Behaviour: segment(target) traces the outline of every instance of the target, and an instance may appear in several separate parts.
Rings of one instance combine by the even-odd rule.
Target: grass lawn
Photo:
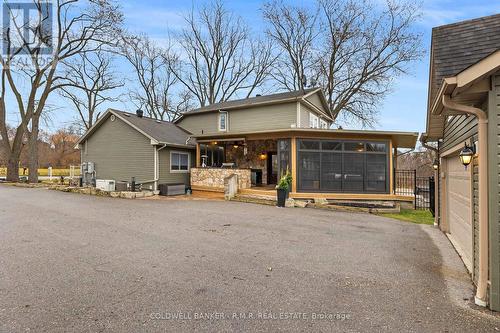
[[[429,210],[419,210],[405,209],[401,209],[401,213],[382,213],[378,215],[386,217],[419,224],[423,224],[432,225],[434,224],[434,218]]]

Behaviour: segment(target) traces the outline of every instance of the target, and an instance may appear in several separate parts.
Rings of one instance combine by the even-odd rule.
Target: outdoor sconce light
[[[467,166],[472,162],[473,154],[474,156],[474,152],[465,142],[465,146],[461,151],[459,155],[461,162],[465,167],[467,170]]]
[[[263,160],[267,159],[267,155],[265,153],[261,153],[260,155],[260,159]]]
[[[234,148],[236,149],[240,146],[238,144],[234,144],[233,147]]]
[[[433,163],[433,168],[434,170],[438,170],[439,166],[439,160],[437,159],[435,159]]]

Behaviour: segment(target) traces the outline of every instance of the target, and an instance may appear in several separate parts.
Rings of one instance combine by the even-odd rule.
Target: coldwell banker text
[[[336,320],[346,320],[350,319],[350,314],[344,313],[333,313],[313,312],[309,313],[301,312],[234,312],[230,313],[220,312],[170,312],[155,312],[150,314],[150,319],[155,320],[176,320],[180,321],[193,320],[275,320],[327,320],[331,321]]]

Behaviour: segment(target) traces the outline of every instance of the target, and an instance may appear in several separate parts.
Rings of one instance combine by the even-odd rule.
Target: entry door
[[[278,157],[276,152],[269,152],[267,158],[267,184],[277,184],[278,178],[278,168],[279,166],[278,161]]]
[[[471,165],[466,171],[457,155],[445,159],[447,169],[446,182],[447,214],[446,214],[451,237],[463,257],[463,260],[470,271],[471,269],[473,254],[472,231],[473,233],[472,222],[472,216],[471,211],[472,207],[471,192],[471,178],[470,171]]]

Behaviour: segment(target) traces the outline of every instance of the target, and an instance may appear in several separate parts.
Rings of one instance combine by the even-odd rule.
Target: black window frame
[[[361,194],[365,193],[374,194],[390,194],[390,160],[391,156],[390,145],[390,140],[363,140],[341,139],[320,139],[302,138],[297,140],[296,150],[297,180],[297,192],[329,193],[344,193]],[[315,152],[319,154],[319,185],[317,190],[313,189],[304,189],[301,185],[301,179],[302,168],[300,163],[301,159],[301,152]],[[341,190],[324,189],[323,182],[323,163],[322,159],[324,154],[341,154]],[[358,154],[363,156],[363,190],[347,190],[345,184],[345,154]],[[373,180],[368,180],[367,175],[367,155],[385,155],[385,190],[368,190],[368,183],[373,184]],[[363,143],[364,147],[363,151],[347,151],[343,148],[345,143]],[[341,142],[343,147],[339,150],[323,150],[323,142]],[[301,149],[302,141],[320,141],[319,149]],[[367,145],[371,143],[385,144],[385,151],[367,151]]]

